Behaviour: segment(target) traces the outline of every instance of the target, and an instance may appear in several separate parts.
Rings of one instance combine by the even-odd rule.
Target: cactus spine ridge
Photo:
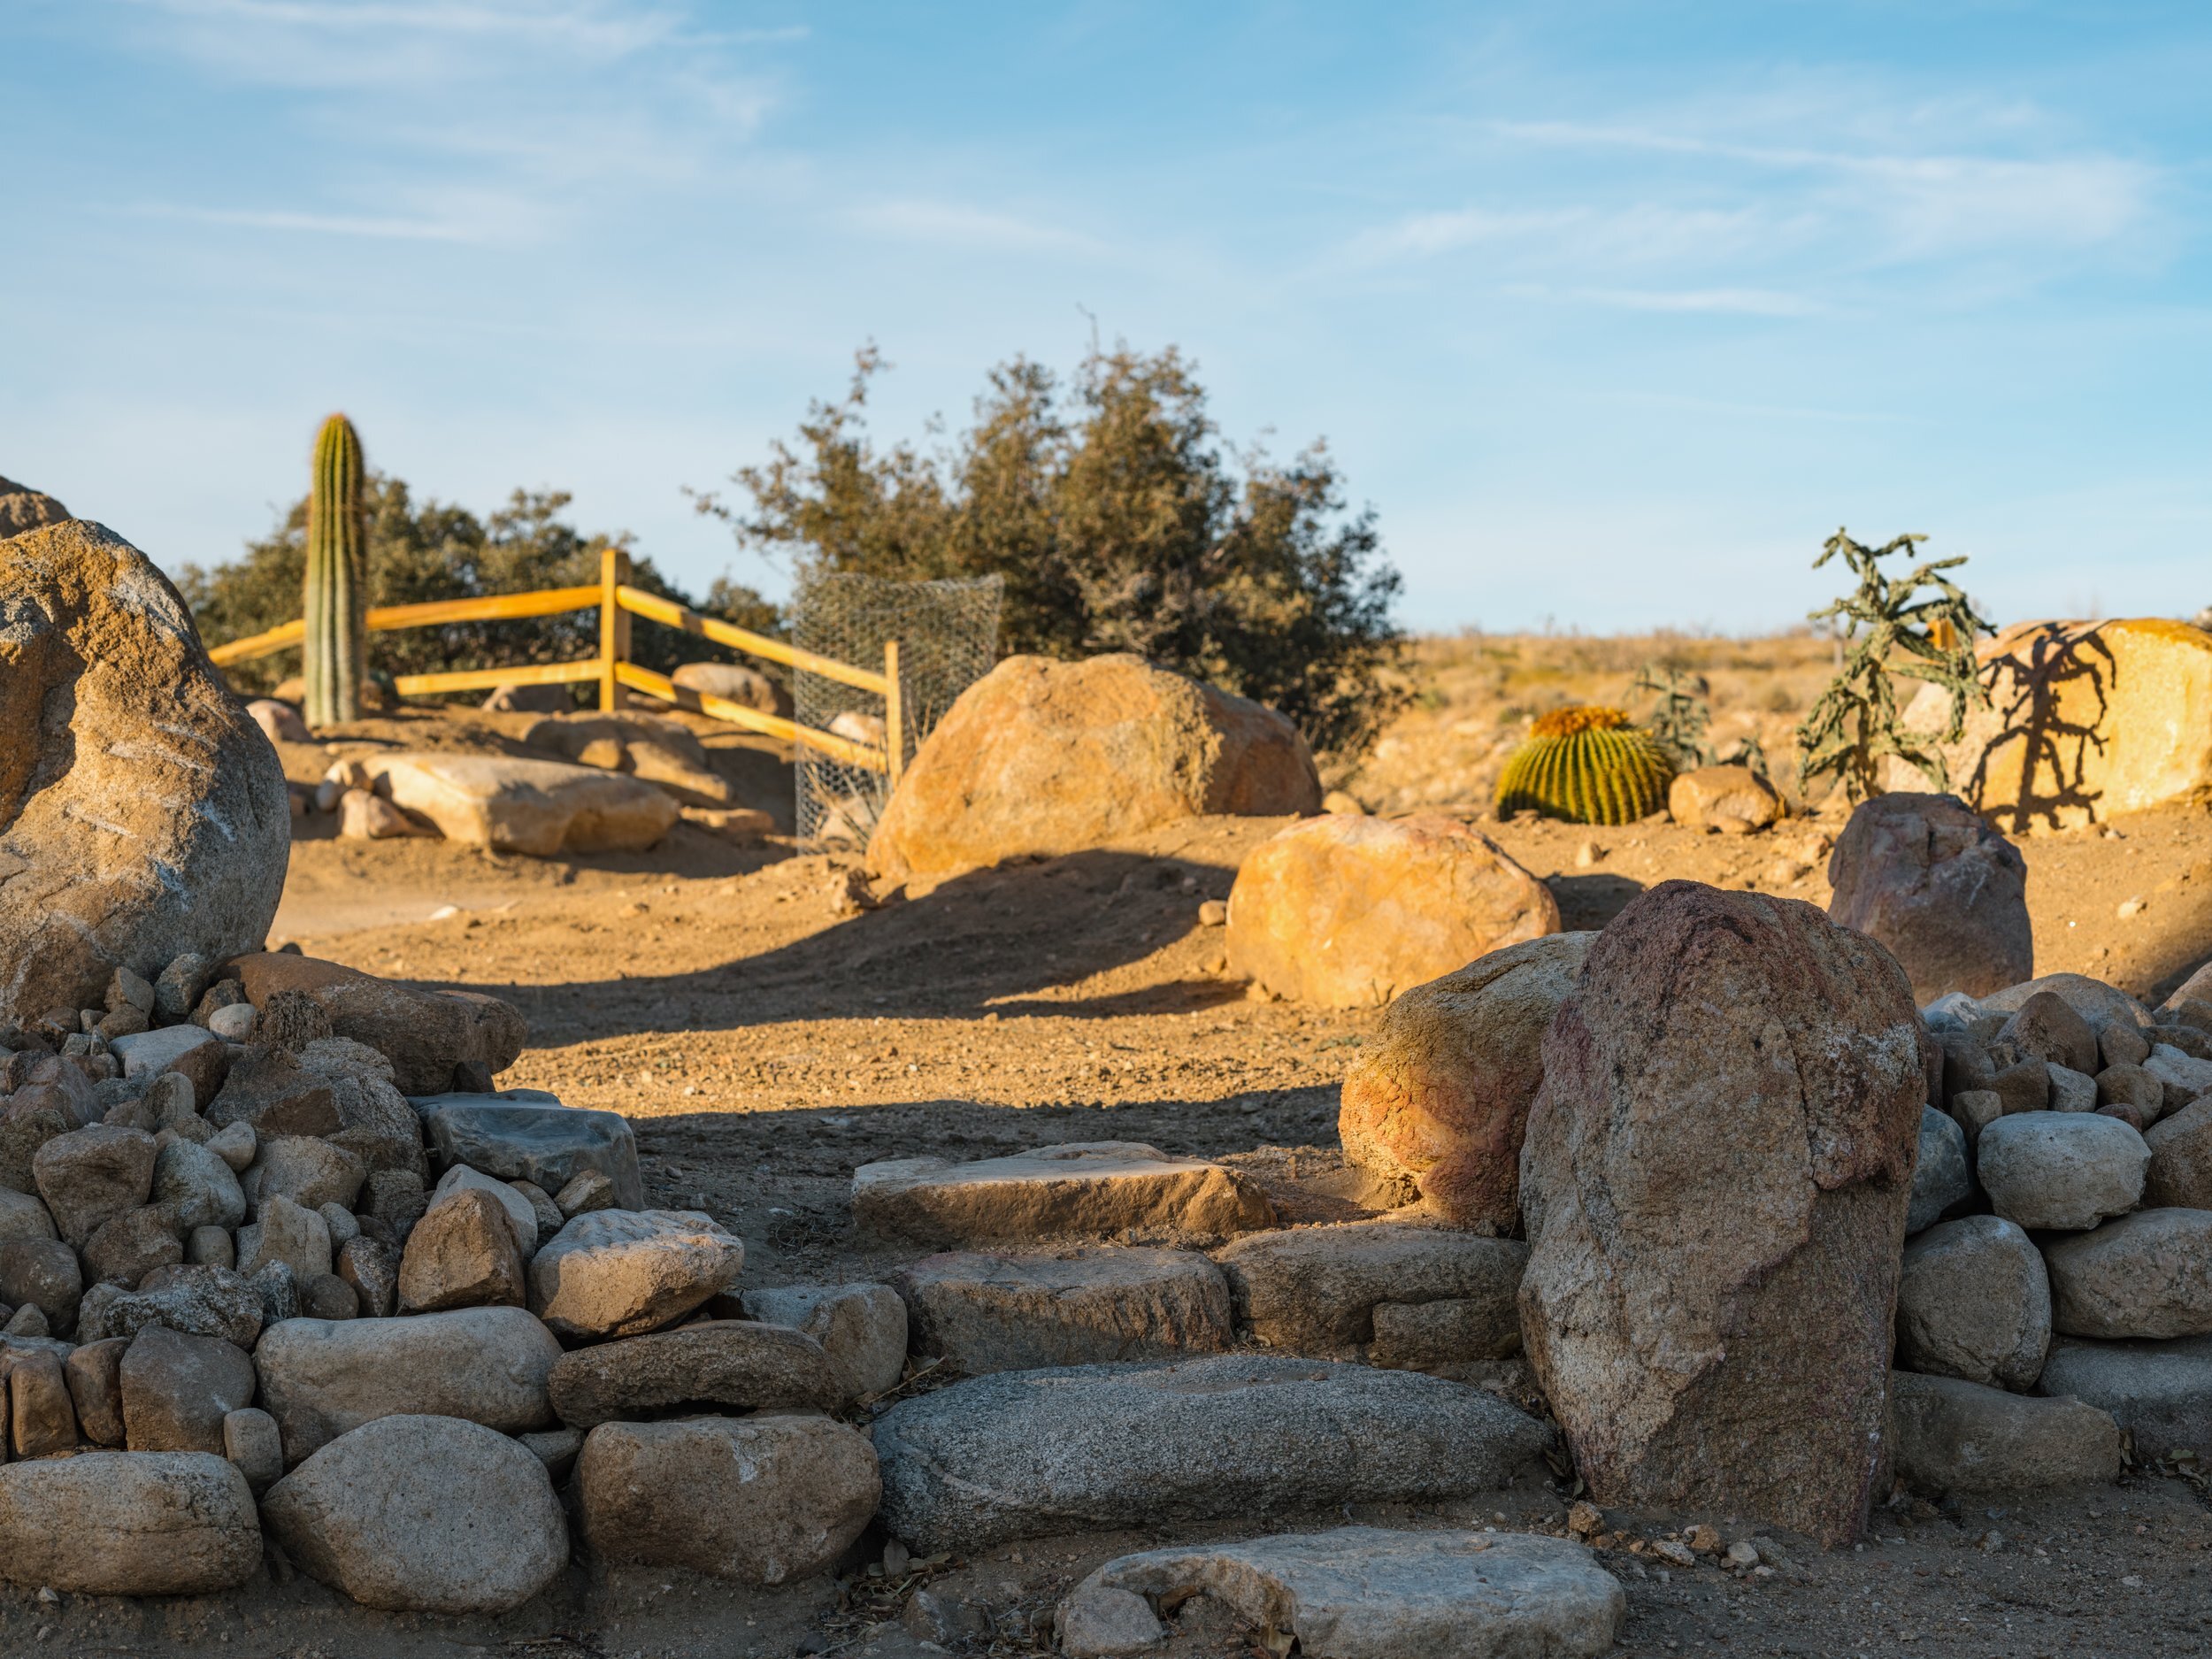
[[[343,414],[333,414],[323,423],[317,438],[307,526],[303,609],[304,720],[312,728],[358,719],[367,656],[366,535],[362,449],[356,429]]]

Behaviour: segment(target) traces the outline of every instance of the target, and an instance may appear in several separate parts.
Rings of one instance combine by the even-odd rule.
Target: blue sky
[[[964,413],[989,365],[1018,352],[1070,365],[1090,333],[1195,357],[1227,436],[1291,451],[1325,435],[1406,575],[1409,626],[1759,628],[1793,621],[1831,586],[1806,567],[1839,522],[1867,539],[1924,530],[1997,615],[2191,612],[2212,597],[2212,275],[2207,269],[2212,7],[2107,4],[735,4],[639,0],[0,0],[10,232],[0,262],[0,468],[125,533],[169,566],[227,558],[303,488],[315,423],[339,406],[356,417],[373,464],[480,511],[519,484],[571,488],[586,528],[625,528],[680,579],[778,580],[687,503],[844,383],[854,348],[873,339],[895,366],[875,405],[887,436]]]

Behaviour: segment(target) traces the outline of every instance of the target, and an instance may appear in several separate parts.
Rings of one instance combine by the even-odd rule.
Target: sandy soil
[[[810,852],[780,840],[741,849],[685,827],[650,855],[570,861],[500,858],[434,841],[341,842],[304,823],[275,936],[382,975],[506,996],[528,1016],[532,1042],[503,1084],[551,1088],[572,1104],[622,1110],[637,1123],[649,1202],[708,1209],[746,1238],[751,1284],[869,1274],[889,1262],[852,1236],[845,1194],[857,1164],[922,1151],[979,1156],[1044,1143],[1113,1138],[1232,1158],[1260,1177],[1296,1218],[1359,1214],[1360,1184],[1335,1149],[1336,1090],[1349,1055],[1376,1030],[1376,1010],[1317,1011],[1255,999],[1226,975],[1222,933],[1198,923],[1201,901],[1225,895],[1240,858],[1273,821],[1194,820],[1133,844],[962,877],[926,893],[871,893],[853,854]],[[2202,1571],[2212,1521],[2195,1486],[2144,1474],[2075,1498],[1943,1513],[1913,1502],[1881,1513],[1872,1542],[1832,1555],[1783,1539],[1798,1567],[1744,1581],[1707,1566],[1661,1574],[1647,1555],[1612,1555],[1632,1600],[1624,1654],[2181,1655],[2212,1650],[2212,1591]],[[132,1604],[0,1595],[0,1653],[27,1652],[42,1627],[66,1654],[910,1655],[923,1651],[892,1620],[919,1587],[997,1618],[966,1650],[1009,1655],[1046,1650],[1030,1621],[1094,1564],[1166,1534],[1043,1540],[887,1580],[856,1562],[842,1583],[753,1594],[673,1573],[605,1573],[580,1564],[556,1594],[506,1620],[453,1622],[370,1615],[301,1578],[206,1603]],[[2212,954],[2212,817],[2178,811],[2024,841],[2039,971],[2079,970],[2156,995]],[[1595,830],[1528,820],[1485,827],[1553,887],[1570,926],[1599,926],[1645,887],[1677,876],[1823,902],[1828,820],[1804,819],[1742,840],[1648,826]],[[1534,1487],[1421,1516],[1379,1509],[1360,1520],[1560,1527],[1564,1497]],[[1622,1517],[1642,1537],[1709,1519],[1732,1539],[1754,1530],[1724,1516]],[[1233,1630],[1179,1635],[1175,1654],[1248,1652]],[[1210,1533],[1341,1523],[1341,1517],[1258,1517]],[[733,762],[772,789],[775,756],[757,749]],[[329,751],[286,753],[295,779],[318,777]],[[421,741],[420,726],[357,741]]]

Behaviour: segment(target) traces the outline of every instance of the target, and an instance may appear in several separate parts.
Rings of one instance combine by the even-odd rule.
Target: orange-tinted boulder
[[[947,875],[1023,856],[1055,856],[1110,843],[1179,818],[1215,814],[1267,816],[1317,812],[1323,795],[1310,750],[1292,723],[1272,710],[1123,653],[1070,664],[1027,655],[1009,658],[962,694],[910,761],[869,843],[869,862],[878,874],[889,879]]]
[[[1348,1070],[1341,1092],[1340,1133],[1346,1156],[1409,1201],[1417,1196],[1437,1215],[1458,1226],[1503,1237],[1517,1229],[1518,1161],[1529,1109],[1542,1080],[1541,1044],[1553,1015],[1574,987],[1594,933],[1563,933],[1507,947],[1399,996],[1385,1015],[1381,1033]]]
[[[2121,618],[2100,623],[2049,621],[2016,624],[1978,649],[1993,707],[1970,712],[1962,741],[1943,749],[1952,790],[2007,833],[2074,826],[2181,800],[2212,787],[2212,634],[2166,618]],[[1938,730],[1947,715],[1947,694],[1931,685],[1918,693],[1904,712],[1903,724],[1918,730]],[[1929,788],[1924,774],[1893,758],[1886,783],[1893,791]]]
[[[1331,815],[1294,824],[1253,849],[1241,865],[1229,901],[1228,942],[1232,967],[1279,997],[1330,1007],[1376,1006],[1500,948],[1559,931],[1560,911],[1549,889],[1485,835],[1457,818],[1428,812],[1394,819]]]
[[[1678,825],[1694,829],[1717,829],[1725,833],[1747,833],[1770,826],[1784,817],[1785,808],[1780,795],[1771,783],[1743,765],[1712,765],[1677,774],[1670,785],[1668,801],[1670,813]]]

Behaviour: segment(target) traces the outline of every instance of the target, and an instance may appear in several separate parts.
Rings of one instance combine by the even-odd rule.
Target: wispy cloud
[[[1809,296],[1769,289],[1722,288],[1670,290],[1584,287],[1555,288],[1512,284],[1502,291],[1512,296],[1647,312],[1730,315],[1776,318],[1803,318],[1826,314],[1832,307]]]
[[[456,219],[357,215],[275,210],[207,208],[144,203],[124,210],[136,216],[255,230],[410,242],[485,243],[505,239],[481,219],[467,221]]]
[[[1110,251],[1106,243],[1084,233],[1015,214],[961,204],[918,198],[879,201],[854,207],[842,215],[847,224],[868,234],[907,241],[1016,252],[1066,253],[1094,256]]]

